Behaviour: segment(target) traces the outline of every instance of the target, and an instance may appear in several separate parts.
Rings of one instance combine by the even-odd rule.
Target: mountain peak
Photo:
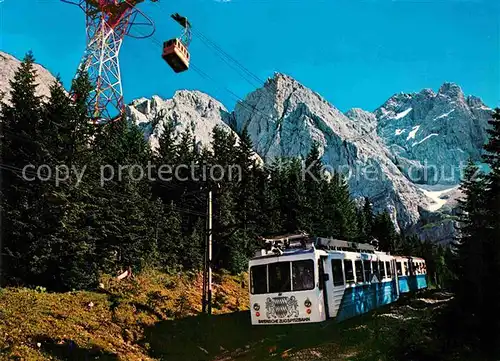
[[[421,96],[431,98],[436,96],[434,95],[436,95],[432,89],[428,88],[423,88],[418,94]]]
[[[273,85],[277,88],[281,88],[290,87],[292,88],[303,87],[303,85],[291,76],[284,73],[276,72],[275,72],[273,76],[273,77],[268,78],[265,84],[265,88]]]
[[[444,95],[454,98],[459,97],[463,98],[464,96],[462,89],[455,83],[449,82],[445,82],[440,88],[437,94]]]

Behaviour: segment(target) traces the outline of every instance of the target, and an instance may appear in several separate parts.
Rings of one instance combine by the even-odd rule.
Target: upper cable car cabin
[[[179,38],[175,38],[167,41],[164,43],[162,57],[176,73],[180,73],[189,69],[190,54],[187,48]]]

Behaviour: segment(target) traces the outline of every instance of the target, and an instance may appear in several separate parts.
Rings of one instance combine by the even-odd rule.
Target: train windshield
[[[283,262],[275,262],[264,265],[252,266],[250,270],[250,274],[251,290],[252,294],[274,293],[296,291],[310,290],[314,288],[314,264],[313,260],[299,260],[301,261]]]

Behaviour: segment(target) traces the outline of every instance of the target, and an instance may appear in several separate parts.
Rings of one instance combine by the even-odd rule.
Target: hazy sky
[[[457,82],[466,93],[479,96],[490,106],[500,106],[500,0],[269,0],[160,0],[160,5],[147,1],[139,7],[157,23],[154,39],[125,39],[121,54],[121,70],[126,101],[143,96],[159,95],[170,98],[176,89],[196,89],[209,93],[232,109],[236,99],[225,88],[242,97],[255,88],[217,56],[216,52],[195,35],[190,49],[193,65],[209,75],[209,80],[192,69],[184,74],[175,74],[161,58],[161,48],[156,43],[177,36],[181,28],[169,17],[174,11],[188,17],[197,31],[209,38],[263,80],[277,71],[287,73],[319,93],[343,111],[356,106],[372,111],[394,93],[418,91],[423,88],[437,89],[445,81]],[[79,8],[54,0],[0,0],[0,49],[21,58],[30,48],[38,61],[54,73],[59,73],[66,85],[71,81],[85,47],[84,15]]]

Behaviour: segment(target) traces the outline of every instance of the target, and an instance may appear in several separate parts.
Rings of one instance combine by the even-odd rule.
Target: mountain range
[[[153,148],[157,146],[159,138],[163,131],[165,119],[173,119],[179,132],[188,127],[192,127],[198,146],[209,146],[212,128],[219,126],[237,134],[246,128],[253,142],[255,151],[266,166],[273,166],[282,157],[306,157],[314,142],[318,142],[325,170],[342,172],[346,177],[353,197],[360,200],[368,196],[376,211],[387,210],[397,227],[417,234],[423,239],[428,238],[447,243],[453,238],[455,231],[455,207],[460,194],[458,187],[462,169],[469,158],[480,163],[482,146],[487,140],[487,129],[492,110],[476,96],[465,96],[459,85],[445,82],[438,90],[424,89],[417,93],[397,93],[372,112],[356,108],[343,113],[317,93],[307,88],[288,75],[276,73],[262,87],[250,93],[230,111],[216,99],[199,91],[179,90],[169,100],[155,96],[135,100],[125,107],[128,118],[143,130],[145,137]],[[8,82],[20,61],[0,51],[0,90],[8,94],[9,88]],[[55,79],[44,69],[37,68],[41,85],[39,91],[46,94],[47,84]]]

